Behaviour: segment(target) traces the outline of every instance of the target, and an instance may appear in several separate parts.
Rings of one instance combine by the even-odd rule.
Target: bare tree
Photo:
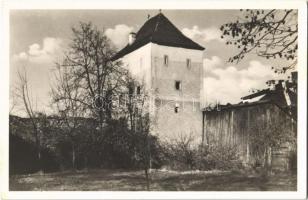
[[[150,135],[151,128],[151,124],[149,114],[149,97],[144,84],[137,81],[129,74],[126,77],[126,94],[125,100],[126,114],[128,117],[129,125],[130,129],[134,135],[135,141],[134,139],[135,156],[138,163],[143,169],[145,174],[147,190],[150,190],[150,177],[149,170],[151,167],[151,133]]]
[[[39,170],[42,170],[41,145],[39,128],[38,113],[36,109],[37,108],[36,103],[33,98],[31,90],[29,85],[26,68],[25,70],[25,67],[22,73],[22,71],[18,71],[18,75],[19,81],[18,85],[16,88],[16,96],[20,101],[22,105],[23,110],[24,110],[31,122],[33,130],[35,141],[36,147],[37,157],[39,164]]]
[[[10,116],[16,109],[17,103],[17,95],[15,90],[16,89],[12,87],[11,89],[10,87],[10,105],[9,112]]]
[[[290,69],[293,69],[297,63],[297,52],[298,46],[297,41],[298,37],[298,33],[297,10],[288,9],[290,10],[252,10],[249,9],[245,10],[241,10],[242,14],[236,21],[222,25],[221,28],[222,34],[222,38],[227,38],[226,45],[234,45],[239,49],[238,53],[229,59],[229,62],[238,62],[244,58],[249,53],[255,53],[259,56],[269,59],[274,59],[281,58],[291,62],[285,66],[273,68],[276,73],[283,73]]]
[[[67,67],[58,67],[58,72],[55,77],[56,83],[52,89],[52,98],[57,110],[58,114],[60,117],[60,126],[65,130],[64,134],[68,137],[71,144],[72,154],[72,166],[74,170],[76,168],[75,164],[76,158],[76,149],[78,145],[77,141],[78,135],[78,129],[80,124],[80,120],[84,115],[84,108],[81,102],[76,100],[80,95],[80,89],[77,85],[72,82],[73,78],[70,76],[73,76],[69,72]]]
[[[174,165],[178,165],[175,167],[182,168],[186,168],[193,169],[196,165],[197,155],[198,149],[197,151],[198,146],[196,145],[194,135],[193,137],[193,132],[188,133],[190,134],[184,133],[178,133],[175,138],[173,138],[166,142],[165,146],[167,149],[168,156],[173,163],[170,164]]]
[[[78,94],[72,96],[68,95],[58,96],[58,101],[64,101],[67,99],[77,102],[80,107],[82,106],[84,111],[90,115],[98,119],[99,123],[99,129],[102,133],[104,123],[111,117],[111,113],[112,106],[110,106],[111,97],[116,93],[122,79],[122,72],[121,63],[117,61],[112,62],[111,59],[115,52],[111,46],[109,41],[105,35],[90,23],[80,23],[79,28],[72,28],[73,36],[69,49],[62,64],[58,64],[58,67],[66,67],[67,71],[70,75],[68,80],[73,86],[75,90],[78,88]],[[105,105],[107,101],[108,106]]]

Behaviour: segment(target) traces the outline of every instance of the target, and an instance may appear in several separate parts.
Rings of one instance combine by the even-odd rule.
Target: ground
[[[150,189],[153,191],[296,191],[296,175],[285,174],[273,175],[269,178],[265,178],[257,175],[248,175],[244,173],[223,171],[194,171],[180,172],[161,170],[156,170],[151,172],[151,180]],[[10,177],[10,190],[13,191],[84,191],[142,191],[146,190],[146,183],[143,171],[113,170],[106,170],[101,169],[85,171],[51,173],[42,175],[38,174],[24,175],[15,175]]]

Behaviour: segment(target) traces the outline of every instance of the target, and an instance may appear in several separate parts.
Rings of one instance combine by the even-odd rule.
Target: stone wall
[[[201,141],[202,125],[202,113],[200,107],[200,95],[202,84],[202,63],[203,53],[202,51],[180,48],[164,46],[153,44],[151,53],[152,57],[152,86],[154,98],[155,99],[153,120],[154,122],[154,132],[159,135],[161,139],[175,139],[182,135],[193,137],[195,141]],[[179,90],[176,89],[175,84],[176,81],[180,81],[181,85]],[[168,55],[168,65],[164,65],[164,56]],[[187,66],[187,58],[191,62],[190,66]],[[178,107],[177,112],[174,110]]]

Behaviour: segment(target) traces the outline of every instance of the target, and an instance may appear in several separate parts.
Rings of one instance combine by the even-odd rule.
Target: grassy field
[[[151,177],[150,190],[155,191],[296,191],[296,176],[287,174],[275,175],[265,179],[259,176],[247,175],[242,173],[215,171],[201,171],[181,172],[156,170],[151,172]],[[15,175],[10,177],[10,184],[9,186],[11,191],[146,191],[146,183],[143,171],[105,170],[101,169],[99,170],[93,170],[85,171],[53,173],[41,175],[37,174],[25,175]]]

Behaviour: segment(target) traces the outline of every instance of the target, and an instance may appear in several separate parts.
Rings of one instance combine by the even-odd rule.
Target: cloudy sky
[[[127,44],[127,34],[132,31],[137,32],[147,19],[148,14],[151,16],[158,14],[158,10],[78,10],[71,11],[66,10],[18,10],[10,12],[10,85],[13,89],[17,79],[17,71],[22,68],[26,68],[33,95],[37,102],[38,108],[47,112],[50,111],[48,107],[50,100],[49,94],[55,65],[53,64],[61,58],[62,52],[70,41],[71,35],[71,26],[77,26],[80,21],[85,22],[91,21],[95,25],[109,37],[114,44],[119,49]],[[232,10],[162,10],[163,14],[180,30],[186,35],[206,48],[204,55],[204,68],[205,72],[204,82],[206,101],[211,102],[219,101],[222,103],[238,103],[241,97],[248,94],[251,89],[262,89],[266,87],[265,82],[270,79],[277,79],[282,78],[271,71],[271,66],[279,66],[279,61],[262,59],[254,55],[250,55],[238,64],[232,64],[227,62],[228,58],[236,53],[237,48],[225,45],[225,41],[220,38],[220,32],[219,27],[223,24],[236,20],[240,15],[240,11]]]

